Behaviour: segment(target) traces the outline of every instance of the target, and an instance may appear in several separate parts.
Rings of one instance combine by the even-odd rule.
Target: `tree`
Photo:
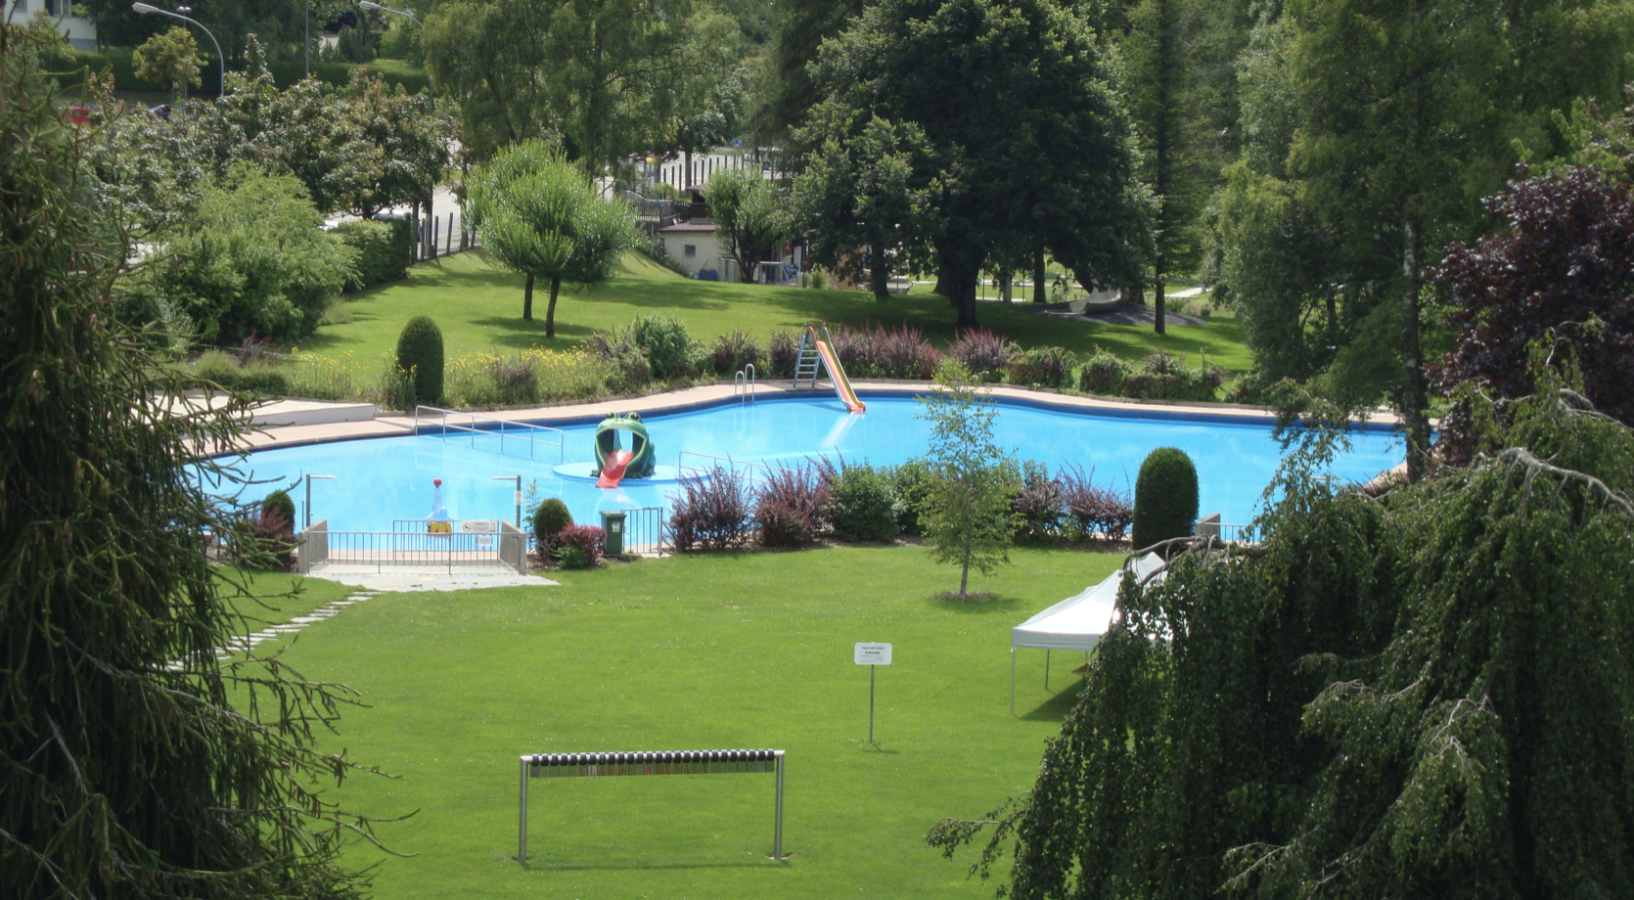
[[[197,329],[197,337],[207,343],[235,343],[255,334],[290,341],[312,334],[328,305],[338,296],[355,263],[354,254],[338,237],[319,230],[322,220],[299,181],[290,176],[269,176],[245,165],[231,171],[226,186],[205,189],[196,214],[179,230],[166,236],[147,266],[130,277],[150,283],[157,294],[180,308]]]
[[[1634,432],[1578,404],[1567,383],[1541,368],[1536,394],[1514,404],[1512,425],[1485,434],[1479,463],[1372,498],[1323,478],[1323,443],[1285,472],[1255,548],[1202,548],[1173,561],[1161,583],[1124,580],[1114,624],[1097,648],[1079,704],[1049,746],[1032,792],[984,819],[1000,823],[976,867],[984,872],[1015,839],[1015,865],[1008,895],[1015,898],[1137,896],[1163,900],[1225,895],[1256,897],[1620,897],[1634,891],[1634,850],[1625,798],[1633,795],[1634,658],[1625,651],[1634,631],[1627,607],[1634,585]],[[932,834],[950,852],[984,824],[949,819]]]
[[[1153,201],[1151,261],[1156,334],[1166,333],[1166,277],[1174,271],[1189,271],[1199,259],[1197,220],[1207,191],[1197,164],[1198,105],[1194,99],[1192,48],[1196,15],[1189,0],[1137,0],[1122,11],[1122,28],[1117,31],[1122,84],[1140,151],[1137,169]]]
[[[823,99],[810,71],[823,42],[837,36],[863,14],[865,4],[859,0],[777,0],[777,30],[770,53],[764,104],[758,112],[754,124],[755,132],[767,143],[778,143],[793,136],[796,130],[804,126],[811,109]]]
[[[489,159],[503,146],[529,139],[558,139],[564,155],[594,176],[639,151],[675,149],[681,124],[709,105],[715,86],[735,70],[737,43],[736,27],[729,18],[694,0],[550,0],[453,0],[438,4],[426,18],[424,39],[428,65],[440,96],[450,97],[460,108],[464,139],[476,159]]]
[[[555,337],[554,314],[560,286],[564,281],[581,285],[596,285],[608,279],[622,251],[634,245],[634,220],[629,210],[619,203],[601,200],[582,172],[568,162],[563,154],[537,141],[527,141],[500,151],[490,164],[472,172],[466,206],[475,226],[482,228],[485,246],[506,266],[526,275],[523,320],[532,320],[532,299],[535,277],[545,279],[550,284],[545,336]]]
[[[201,83],[199,68],[204,62],[198,57],[197,44],[190,30],[184,26],[176,26],[150,38],[133,52],[132,61],[136,76],[147,81],[170,84],[172,92],[172,104],[180,104],[188,87],[198,87]]]
[[[30,43],[20,29],[3,24],[0,37],[0,243],[8,263],[0,291],[0,389],[8,418],[0,434],[0,570],[6,573],[0,609],[0,875],[7,896],[21,900],[69,897],[222,898],[356,897],[364,879],[336,864],[346,836],[368,831],[368,820],[339,811],[321,795],[320,781],[358,771],[347,758],[314,749],[312,728],[333,728],[348,691],[303,679],[274,657],[217,655],[246,625],[256,602],[230,567],[264,564],[268,555],[249,538],[241,514],[202,492],[201,478],[234,477],[210,457],[239,447],[245,397],[212,408],[179,403],[188,385],[106,314],[110,283],[128,256],[118,216],[83,179],[86,130],[65,127]]]
[[[1628,183],[1596,167],[1576,166],[1562,173],[1516,182],[1488,202],[1488,209],[1506,227],[1473,246],[1455,242],[1433,277],[1448,286],[1459,305],[1451,319],[1457,330],[1454,347],[1432,370],[1434,387],[1451,396],[1473,389],[1493,398],[1520,399],[1538,388],[1527,367],[1528,347],[1541,338],[1556,342],[1550,356],[1554,366],[1573,364],[1582,371],[1585,397],[1601,411],[1634,427],[1634,219],[1634,202]],[[1444,422],[1441,449],[1465,460],[1473,449],[1472,402],[1466,395]]]
[[[711,216],[725,235],[731,254],[738,262],[739,281],[752,284],[759,263],[780,248],[790,232],[789,219],[782,193],[776,186],[762,178],[759,171],[739,168],[716,173],[710,179],[704,193]]]
[[[847,124],[820,121],[796,133],[796,141],[810,146],[804,170],[796,177],[793,190],[797,221],[811,238],[811,259],[821,266],[843,266],[852,261],[861,248],[867,247],[870,286],[877,301],[888,301],[891,272],[930,261],[923,237],[933,226],[930,219],[937,194],[932,184],[925,183],[923,159],[929,152],[921,129],[911,123],[895,123],[876,118],[857,129]],[[841,114],[836,108],[824,106],[818,116]]]
[[[1315,349],[1301,365],[1321,365],[1318,391],[1355,410],[1391,396],[1406,422],[1409,476],[1421,478],[1430,444],[1422,332],[1436,321],[1425,313],[1443,301],[1423,277],[1432,250],[1456,239],[1471,239],[1485,224],[1477,198],[1496,189],[1514,161],[1514,139],[1539,140],[1554,109],[1566,108],[1579,95],[1605,96],[1622,84],[1623,50],[1634,31],[1634,7],[1622,0],[1591,3],[1592,12],[1567,14],[1552,3],[1499,6],[1457,0],[1297,0],[1259,28],[1245,60],[1245,160],[1256,178],[1238,181],[1238,201],[1292,202],[1270,215],[1251,214],[1236,234],[1263,249],[1294,246],[1299,252],[1269,255],[1302,281],[1269,274],[1260,280],[1297,285],[1275,293],[1271,306],[1299,312],[1297,317],[1270,309],[1249,315],[1261,336],[1280,329],[1279,347]],[[1286,182],[1288,191],[1259,189],[1257,178]],[[1315,235],[1287,231],[1301,221],[1315,224]],[[1262,298],[1232,289],[1246,309]],[[1251,254],[1238,254],[1239,265],[1250,267]]]
[[[378,150],[380,163],[371,182],[357,194],[351,207],[367,219],[380,209],[402,203],[418,203],[430,209],[434,192],[449,165],[454,130],[451,122],[435,113],[428,98],[407,93],[401,84],[393,90],[360,66],[354,70],[345,98],[348,112],[364,142]]]
[[[994,442],[993,423],[998,408],[989,395],[981,391],[964,365],[949,358],[936,371],[937,392],[919,398],[923,406],[918,416],[931,424],[930,447],[925,461],[934,477],[919,511],[919,520],[937,562],[957,564],[962,570],[957,599],[969,599],[968,574],[973,565],[984,575],[1009,562],[1007,551],[1021,522],[1011,503],[1020,485],[1020,471],[1014,459]]]
[[[1133,176],[1128,123],[1113,97],[1108,66],[1085,13],[1044,0],[882,0],[821,51],[816,76],[829,109],[813,119],[830,125],[810,143],[853,141],[874,120],[919,129],[930,152],[916,155],[912,183],[935,186],[934,216],[918,239],[933,248],[940,276],[962,327],[975,325],[975,280],[994,253],[1020,245],[1041,245],[1088,284],[1126,283],[1138,275],[1136,250],[1143,242],[1142,206]]]

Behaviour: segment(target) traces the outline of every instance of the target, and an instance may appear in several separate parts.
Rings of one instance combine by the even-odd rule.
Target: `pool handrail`
[[[445,442],[450,429],[468,431],[472,436],[471,445],[475,447],[475,437],[478,432],[497,432],[500,440],[500,454],[503,455],[507,427],[528,431],[554,432],[558,441],[542,440],[527,436],[521,436],[522,440],[528,441],[530,445],[529,460],[534,459],[532,445],[556,446],[558,450],[558,464],[565,463],[565,433],[562,429],[529,423],[510,421],[464,412],[417,404],[414,413],[414,435],[421,435],[421,410],[440,415],[441,419],[439,434]],[[470,425],[449,424],[448,416],[463,416],[469,420]],[[477,426],[479,421],[493,425],[498,428],[484,428]]]
[[[685,478],[688,471],[706,472],[719,467],[718,463],[723,462],[728,463],[733,469],[737,466],[758,467],[769,470],[775,470],[790,474],[797,474],[798,470],[780,466],[775,466],[767,463],[735,458],[730,456],[719,456],[696,451],[682,450],[678,456],[677,470]],[[717,464],[707,468],[700,466],[686,466],[685,459],[689,456],[699,457],[713,461]]]

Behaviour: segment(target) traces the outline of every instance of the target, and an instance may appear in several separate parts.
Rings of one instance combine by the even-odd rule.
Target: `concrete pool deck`
[[[616,412],[653,413],[716,405],[734,400],[734,386],[729,382],[700,385],[681,390],[643,396],[472,413],[496,421],[525,422],[549,419],[594,420]],[[989,389],[994,397],[1067,409],[1214,417],[1264,423],[1274,422],[1276,414],[1264,408],[1244,405],[1125,401],[992,384]],[[414,434],[414,416],[397,414],[361,420],[260,427],[244,435],[238,444],[241,450],[255,450]],[[927,381],[855,380],[851,384],[861,394],[880,392],[908,394],[932,391],[936,385]],[[756,394],[769,397],[800,394],[832,396],[832,389],[791,388],[783,384],[761,383]],[[1399,424],[1399,416],[1390,412],[1374,412],[1365,419],[1368,424],[1391,426]]]

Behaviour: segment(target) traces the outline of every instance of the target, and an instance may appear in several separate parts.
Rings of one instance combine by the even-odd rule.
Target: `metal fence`
[[[298,569],[305,574],[318,565],[374,567],[379,572],[391,567],[441,568],[451,572],[458,568],[480,567],[485,568],[503,567],[526,573],[525,534],[510,523],[501,521],[497,533],[435,533],[402,531],[382,532],[329,530],[326,519],[301,532],[298,538]]]
[[[707,477],[717,469],[746,479],[752,482],[767,480],[775,471],[794,475],[799,470],[759,462],[683,450],[678,459],[678,470],[683,477],[699,478]]]
[[[415,435],[437,435],[446,443],[452,434],[455,440],[465,440],[471,448],[529,460],[547,462],[550,455],[556,455],[558,464],[565,462],[565,433],[558,428],[495,419],[474,414],[426,406],[415,406]]]
[[[1197,521],[1194,532],[1197,537],[1204,538],[1212,537],[1227,543],[1256,543],[1260,538],[1254,526],[1249,524],[1226,523],[1221,521],[1219,513],[1214,513]]]
[[[625,554],[652,556],[665,552],[669,547],[664,509],[659,506],[620,510],[625,513],[624,550]]]

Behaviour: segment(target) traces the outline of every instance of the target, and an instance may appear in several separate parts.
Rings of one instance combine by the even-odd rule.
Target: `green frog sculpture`
[[[637,412],[611,414],[598,425],[595,437],[596,468],[591,474],[598,477],[598,487],[616,487],[623,478],[648,478],[654,473],[656,457],[650,437]],[[626,434],[630,445],[626,448],[622,442]]]

